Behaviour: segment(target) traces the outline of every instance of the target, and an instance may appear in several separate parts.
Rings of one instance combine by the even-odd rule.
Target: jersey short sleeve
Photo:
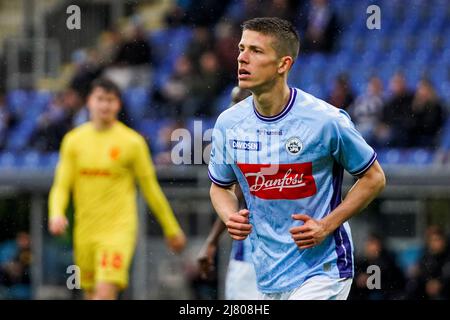
[[[226,137],[226,132],[221,124],[221,119],[220,116],[213,130],[212,137],[212,144],[210,158],[208,166],[208,175],[212,182],[220,186],[225,187],[230,186],[236,182],[236,177],[232,167],[232,161],[230,156],[227,152]]]
[[[333,119],[332,124],[331,138],[332,146],[332,154],[336,161],[340,164],[351,174],[355,176],[359,176],[369,169],[377,157],[376,153],[373,149],[364,139],[356,129],[349,116],[344,110],[340,109],[338,115]]]

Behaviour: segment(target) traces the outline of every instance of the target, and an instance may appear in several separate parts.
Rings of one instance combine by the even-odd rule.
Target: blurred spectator
[[[339,27],[338,18],[332,7],[329,5],[328,0],[311,0],[307,15],[306,24],[302,28],[304,31],[304,43],[302,51],[306,53],[311,52],[320,52],[329,53],[334,49],[339,31]]]
[[[384,103],[383,98],[383,85],[381,80],[377,77],[371,77],[367,86],[366,93],[358,97],[348,109],[350,115],[357,129],[368,143],[372,145],[374,142],[374,132],[378,125],[381,118]]]
[[[86,107],[85,106],[85,98],[74,88],[70,87],[65,90],[63,103],[66,110],[69,116],[71,122],[70,129],[78,126],[88,121],[89,119],[89,115]]]
[[[153,160],[156,165],[169,165],[173,164],[172,155],[173,147],[175,143],[172,140],[172,134],[175,130],[179,129],[184,130],[184,123],[180,121],[169,121],[161,126],[154,135],[146,138],[150,146],[151,150],[154,155]],[[180,149],[185,150],[191,150],[191,145],[187,138],[181,141],[176,143]]]
[[[220,62],[221,67],[223,70],[224,82],[228,84],[236,81],[237,73],[237,62],[238,50],[237,50],[240,39],[241,30],[231,23],[227,21],[220,21],[216,27],[215,32],[215,52]]]
[[[190,87],[194,73],[192,62],[187,56],[180,56],[175,64],[174,72],[169,79],[164,85],[161,90],[155,90],[154,102],[160,105],[160,111],[159,109],[160,116],[164,116],[168,117],[177,118],[181,116],[183,107],[184,105],[190,97]]]
[[[4,297],[2,298],[23,299],[31,299],[31,286],[30,275],[31,255],[30,238],[27,232],[19,232],[16,237],[13,255],[12,254],[11,259],[2,262],[0,266],[0,287],[7,293],[3,293]]]
[[[405,279],[403,273],[396,263],[394,257],[386,248],[381,237],[372,233],[368,237],[365,243],[364,250],[364,256],[356,260],[355,276],[350,294],[350,299],[361,300],[370,300],[399,299],[401,298],[405,283]],[[367,272],[367,268],[372,265],[380,267],[381,277],[381,289],[369,289],[367,285],[367,281],[370,275]]]
[[[105,71],[105,76],[118,84],[121,89],[125,89],[132,86],[147,87],[150,85],[150,79],[151,71],[150,67],[151,61],[151,48],[149,43],[146,38],[144,29],[139,23],[135,23],[128,26],[125,32],[125,38],[117,52],[117,55],[112,66],[108,67]]]
[[[205,52],[212,49],[213,42],[212,36],[209,30],[205,27],[197,27],[193,29],[193,37],[188,46],[187,47],[187,57],[194,63],[194,67],[198,70],[199,65],[197,64],[200,59],[201,55]]]
[[[411,122],[413,121],[411,107],[414,94],[408,90],[404,76],[400,73],[396,73],[391,79],[390,84],[391,96],[383,108],[382,121],[378,127],[376,133],[378,144],[391,147],[407,147],[411,145],[409,134],[411,126]]]
[[[347,110],[352,103],[354,99],[354,95],[351,88],[351,85],[346,74],[341,74],[336,77],[334,84],[328,100],[329,103],[334,106],[342,109]]]
[[[89,91],[92,81],[98,77],[99,77],[103,70],[103,66],[99,61],[97,52],[93,49],[89,50],[77,50],[73,55],[73,60],[75,68],[75,74],[71,80],[69,86],[77,91],[84,98],[86,97]]]
[[[212,0],[202,0],[200,1],[191,1],[186,8],[186,15],[188,23],[194,26],[202,26],[211,27],[218,21],[225,11],[230,1],[231,0],[224,0],[220,1]]]
[[[71,99],[70,96],[76,94],[75,92],[66,91],[56,94],[46,110],[43,114],[41,114],[37,120],[37,125],[34,133],[30,141],[31,147],[37,150],[45,152],[46,151],[56,151],[59,149],[62,139],[66,132],[71,129],[72,114],[70,108],[70,103]]]
[[[11,112],[9,111],[5,101],[4,95],[0,92],[0,151],[3,149],[6,143],[9,129],[14,123],[15,122],[15,118]]]
[[[432,147],[437,145],[437,139],[444,122],[444,111],[440,101],[431,82],[427,80],[423,80],[419,82],[412,104],[412,121],[409,134],[410,136],[411,146],[424,147]]]
[[[439,139],[439,147],[436,153],[435,160],[435,164],[440,165],[450,164],[450,117],[447,116],[447,119]]]
[[[105,31],[101,34],[97,48],[97,52],[99,64],[104,65],[102,66],[111,65],[118,54],[118,50],[119,50],[123,41],[122,36],[120,32],[114,28]]]
[[[201,116],[213,116],[215,99],[223,86],[221,72],[218,59],[214,52],[209,51],[204,53],[203,53],[200,59],[200,68],[199,73],[196,77],[192,79],[191,85],[190,98],[183,108],[182,113],[184,117]]]
[[[445,300],[450,299],[450,252],[447,239],[443,230],[438,226],[429,226],[426,232],[426,243],[425,252],[418,265],[413,269],[407,288],[408,299]]]
[[[179,5],[174,5],[168,12],[165,19],[166,20],[166,24],[168,28],[177,28],[188,22],[187,18],[186,13],[183,7]]]
[[[295,0],[297,1],[287,0],[272,0],[270,1],[265,1],[262,7],[263,7],[264,15],[267,16],[275,16],[280,18],[285,19],[293,23],[296,17],[298,10],[298,6],[301,1]]]

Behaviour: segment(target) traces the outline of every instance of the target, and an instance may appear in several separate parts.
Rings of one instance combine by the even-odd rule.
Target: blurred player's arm
[[[313,247],[321,242],[341,225],[353,216],[358,213],[367,206],[384,189],[386,182],[384,171],[376,160],[367,171],[361,176],[359,176],[357,181],[352,187],[343,201],[331,213],[321,220],[315,220],[304,214],[294,214],[292,219],[304,221],[302,226],[292,228],[290,231],[295,242],[300,249],[305,249]]]
[[[213,225],[209,234],[198,255],[197,261],[199,266],[200,272],[202,278],[206,279],[211,271],[213,270],[214,266],[214,258],[216,253],[219,240],[221,235],[225,231],[226,227],[220,218],[217,218]]]
[[[52,235],[60,235],[64,233],[67,227],[68,223],[66,216],[66,211],[72,186],[74,173],[74,159],[71,150],[70,141],[67,135],[66,135],[61,144],[60,155],[58,164],[56,168],[54,180],[49,196],[49,230]]]
[[[161,226],[168,245],[171,250],[178,253],[184,249],[186,242],[185,236],[173,212],[167,199],[162,191],[158,182],[154,166],[150,156],[150,152],[144,139],[140,139],[137,149],[136,157],[134,163],[134,172],[139,182],[143,194],[152,212],[155,216]]]
[[[210,190],[210,197],[214,208],[219,216],[225,224],[231,237],[235,240],[244,240],[250,233],[252,228],[248,218],[249,212],[247,209],[239,210],[239,201],[236,195],[233,187],[225,187],[219,186],[214,183],[212,183]]]

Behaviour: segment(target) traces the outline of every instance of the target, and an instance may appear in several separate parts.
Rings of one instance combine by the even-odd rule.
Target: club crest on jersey
[[[287,152],[292,155],[296,155],[301,152],[301,151],[303,148],[303,144],[299,137],[292,137],[288,139],[285,146]]]

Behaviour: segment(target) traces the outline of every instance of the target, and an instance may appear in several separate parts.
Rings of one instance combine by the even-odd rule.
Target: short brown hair
[[[109,93],[114,93],[112,94],[116,95],[119,100],[122,100],[121,92],[120,89],[116,83],[109,79],[105,78],[98,78],[91,82],[90,90],[89,94],[91,94],[96,88],[100,88]]]
[[[273,36],[275,40],[274,48],[279,56],[291,56],[294,61],[297,59],[300,48],[300,38],[297,31],[289,21],[275,17],[263,17],[259,18],[256,18],[245,21],[242,25],[242,31],[249,30],[259,32],[263,34]]]

